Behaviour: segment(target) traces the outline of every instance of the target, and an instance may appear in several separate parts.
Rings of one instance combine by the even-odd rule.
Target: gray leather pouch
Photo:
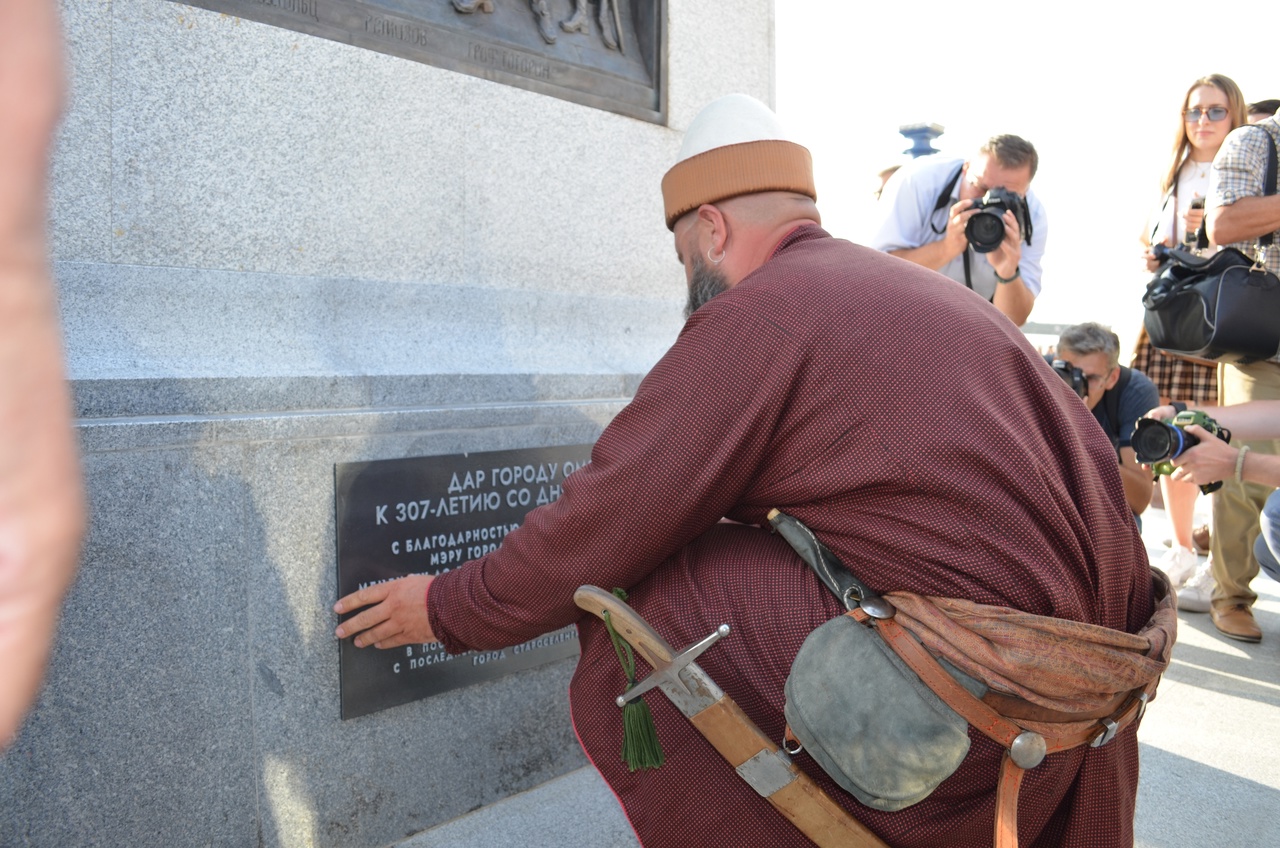
[[[922,800],[958,768],[970,748],[966,721],[933,693],[878,634],[845,614],[823,624],[809,635],[798,652],[785,685],[785,717],[794,736],[829,776],[866,806],[885,811],[898,811]],[[988,687],[941,660],[946,670],[979,699]]]

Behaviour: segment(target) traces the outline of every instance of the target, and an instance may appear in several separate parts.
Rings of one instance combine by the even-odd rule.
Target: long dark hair
[[[1170,167],[1162,182],[1161,193],[1167,193],[1174,184],[1180,169],[1188,157],[1190,144],[1183,115],[1186,110],[1192,92],[1200,86],[1212,86],[1227,96],[1229,116],[1232,130],[1246,124],[1248,119],[1245,99],[1237,84],[1230,78],[1220,74],[1212,74],[1198,79],[1190,85],[1185,94],[1178,115],[1178,126],[1173,147],[1173,154]]]

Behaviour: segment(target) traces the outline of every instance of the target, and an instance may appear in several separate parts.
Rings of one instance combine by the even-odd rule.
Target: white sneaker
[[[1212,598],[1216,583],[1212,575],[1211,566],[1212,560],[1206,560],[1177,592],[1177,605],[1180,610],[1199,613],[1209,612]]]
[[[1186,583],[1196,572],[1199,565],[1199,559],[1193,551],[1179,546],[1175,546],[1165,553],[1155,565],[1166,574],[1172,584],[1176,588]]]

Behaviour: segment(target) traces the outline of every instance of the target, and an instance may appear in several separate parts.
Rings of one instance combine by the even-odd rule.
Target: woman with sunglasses
[[[1150,248],[1153,244],[1180,245],[1195,250],[1212,162],[1228,133],[1247,122],[1246,102],[1236,83],[1226,76],[1213,74],[1194,81],[1184,97],[1170,162],[1161,185],[1163,202],[1143,240],[1146,268],[1154,274],[1161,264]],[[1207,549],[1207,538],[1197,545],[1193,533],[1195,500],[1198,493],[1195,485],[1161,476],[1162,498],[1173,529],[1172,548],[1158,564],[1176,586],[1186,584],[1179,594],[1179,607],[1195,611],[1207,611],[1213,583],[1207,568],[1198,565],[1195,548]],[[1146,374],[1159,388],[1162,404],[1178,401],[1210,406],[1217,403],[1216,365],[1165,354],[1152,347],[1145,331],[1140,334],[1132,365]],[[1200,252],[1216,251],[1213,244]]]

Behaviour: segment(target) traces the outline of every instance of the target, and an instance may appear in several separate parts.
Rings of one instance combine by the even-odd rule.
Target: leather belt
[[[1050,723],[1083,721],[1110,717],[1121,708],[1130,695],[1126,692],[1119,693],[1102,706],[1091,710],[1072,713],[1041,706],[1014,695],[1010,695],[989,690],[981,699],[1003,716],[1017,720]]]

